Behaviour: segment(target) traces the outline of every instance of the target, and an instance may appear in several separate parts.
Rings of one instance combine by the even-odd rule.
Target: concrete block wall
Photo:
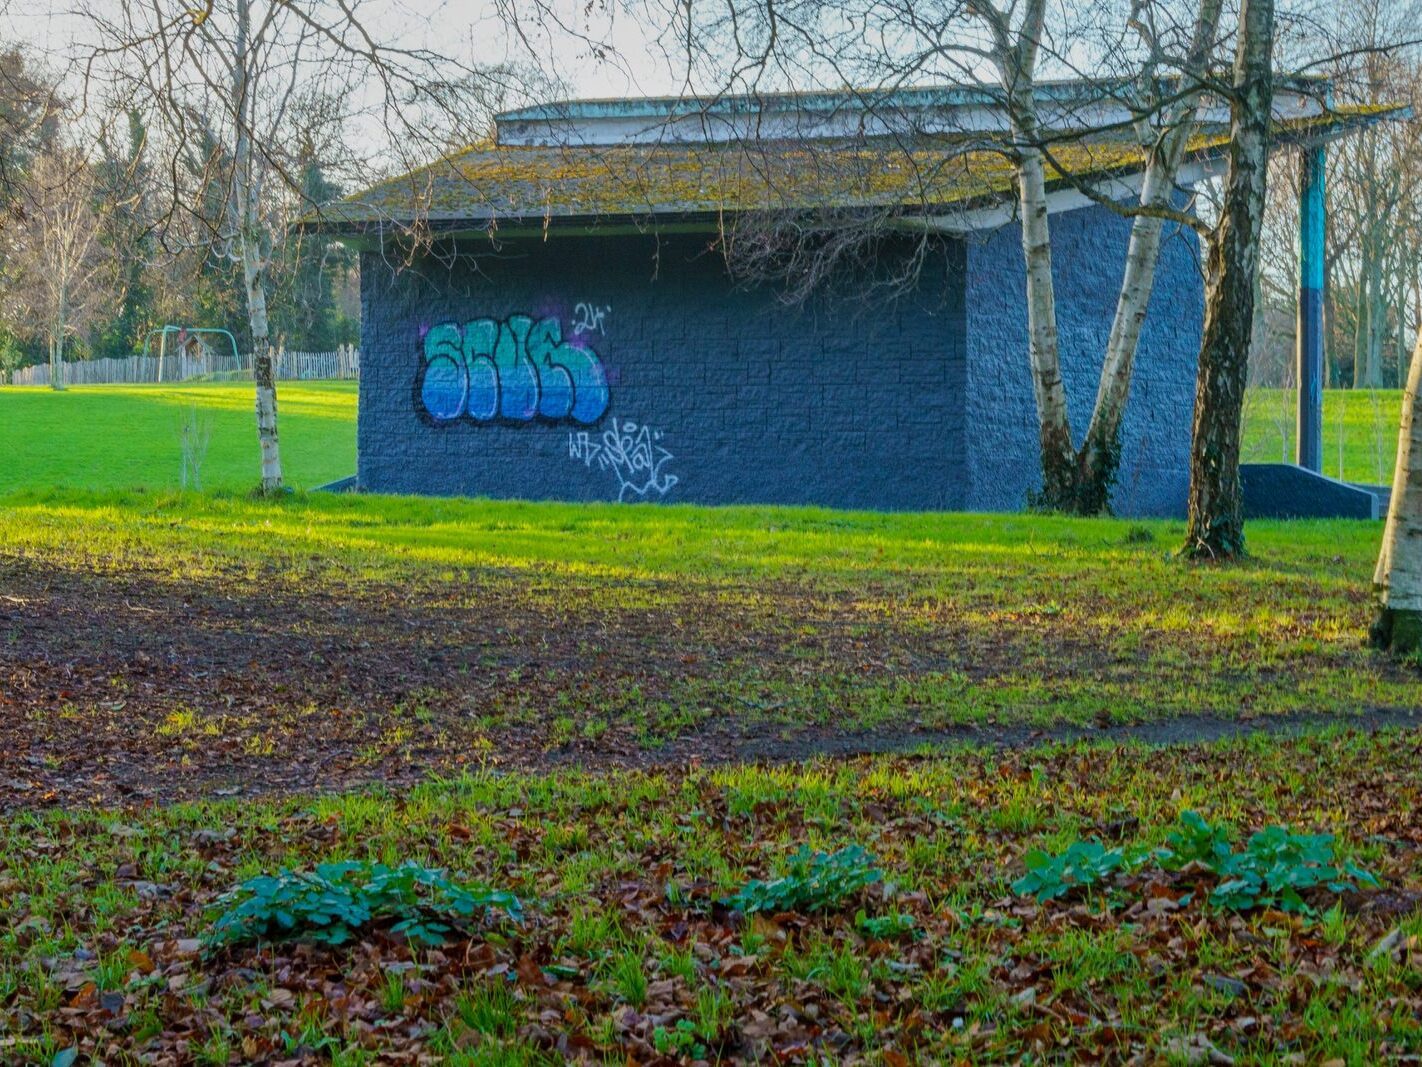
[[[498,252],[466,253],[452,267],[432,258],[398,272],[377,253],[362,253],[363,339],[358,438],[360,486],[371,491],[541,499],[733,503],[800,503],[875,509],[955,509],[969,504],[964,435],[963,245],[948,241],[927,264],[919,291],[892,302],[866,303],[852,284],[804,306],[787,307],[773,292],[736,287],[706,235],[577,237],[505,243]]]
[[[967,363],[966,418],[969,426],[967,463],[971,483],[964,506],[974,510],[1011,511],[1023,508],[1029,492],[1040,488],[1040,459],[1036,410],[1027,352],[1025,273],[1019,227],[1015,224],[967,239],[965,300]],[[1197,241],[1192,232],[1167,224],[1148,316],[1144,325],[1122,437],[1122,464],[1112,503],[1117,515],[1183,515],[1188,484],[1188,458],[1196,372],[1203,314],[1203,288]],[[1074,435],[1079,442],[1089,423],[1120,285],[1131,222],[1100,205],[1052,216],[1053,262],[1062,363]]]

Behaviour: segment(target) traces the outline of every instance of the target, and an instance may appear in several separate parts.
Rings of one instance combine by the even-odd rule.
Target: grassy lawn
[[[1340,459],[1343,480],[1374,484],[1391,484],[1401,406],[1401,391],[1394,390],[1326,390],[1324,394],[1323,446],[1322,450],[1323,474],[1340,478]],[[1251,391],[1246,399],[1243,458],[1245,462],[1294,462],[1295,441],[1295,390],[1260,389]]]
[[[0,721],[1,764],[32,754],[12,775],[40,799],[55,790],[208,789],[215,785],[395,779],[491,757],[521,767],[795,755],[857,730],[905,740],[951,729],[1099,727],[1196,715],[1239,718],[1418,706],[1418,672],[1364,648],[1378,526],[1353,522],[1251,524],[1252,560],[1228,567],[1184,566],[1174,558],[1181,524],[1011,516],[842,513],[810,509],[587,506],[315,495],[271,503],[219,496],[59,492],[0,498],[1,663],[24,712]]]
[[[0,492],[18,488],[178,488],[181,469],[180,418],[195,408],[211,425],[211,443],[202,472],[205,489],[245,489],[255,482],[256,448],[250,383],[189,383],[172,386],[141,385],[73,387],[62,393],[40,388],[0,387],[0,448],[26,461],[0,466]],[[356,382],[283,382],[279,388],[283,457],[289,483],[300,488],[310,488],[354,473]],[[1343,468],[1348,480],[1387,483],[1391,480],[1400,402],[1398,390],[1362,391],[1332,390],[1325,392],[1324,469],[1330,476],[1338,476],[1340,436],[1343,442]],[[1247,462],[1293,461],[1294,393],[1286,390],[1253,390],[1247,399],[1244,455]]]
[[[79,386],[61,392],[35,387],[0,387],[0,452],[8,458],[0,467],[0,493],[17,488],[62,486],[91,489],[134,488],[166,489],[179,487],[182,467],[179,428],[184,415],[194,411],[211,436],[200,476],[204,489],[247,489],[256,483],[258,458],[251,382],[215,384]],[[284,469],[289,485],[311,488],[355,473],[355,426],[356,382],[284,382],[279,384],[280,432]]]
[[[272,502],[247,497],[253,453],[246,386],[0,391],[0,444],[34,461],[0,481],[0,853],[0,1063],[449,1063],[453,1064],[1029,1062],[1373,1064],[1422,1058],[1422,732],[1353,729],[1419,705],[1419,670],[1364,648],[1378,524],[1350,522],[1251,523],[1250,560],[1223,567],[1178,562],[1182,523],[1005,515],[879,514],[802,509],[533,504],[298,493]],[[282,393],[287,470],[303,486],[351,472],[352,387],[287,385]],[[1211,724],[1285,724],[1318,714],[1338,718],[1327,730],[1160,748],[1119,741],[1143,724],[1188,740]],[[177,415],[196,398],[215,420],[205,493],[177,493]],[[1177,863],[1192,811],[1233,836]],[[216,940],[218,917],[243,899],[249,917],[229,944]],[[324,883],[249,879],[347,862]],[[282,901],[223,895],[245,883]],[[826,759],[882,744],[900,754]],[[1027,873],[1064,892],[1039,901]]]
[[[964,752],[915,758],[590,776],[474,773],[393,793],[17,816],[0,825],[0,1047],[5,1062],[72,1062],[68,1049],[102,1062],[309,1063],[443,1062],[466,1065],[591,1061],[857,1063],[971,1062],[1346,1063],[1412,1062],[1422,1051],[1422,747],[1414,733],[1340,734],[1163,750],[1081,744],[1012,754]],[[333,860],[420,861],[465,887],[513,891],[525,913],[517,925],[496,914],[455,922],[438,948],[414,947],[383,922],[356,927],[340,947],[278,941],[220,947],[208,943],[224,890],[249,877]],[[1243,838],[1273,823],[1338,835],[1336,855],[1377,878],[1380,890],[1304,893],[1302,913],[1269,906],[1223,907],[1220,881],[1197,864],[1173,872],[1148,863],[1042,904],[1013,888],[1034,848],[1054,854],[1083,839],[1137,855],[1162,843],[1187,808]],[[843,893],[803,891],[800,901],[755,912],[766,891],[723,904],[752,880],[780,877],[800,846],[829,853],[854,845],[869,853],[850,868],[878,879]]]

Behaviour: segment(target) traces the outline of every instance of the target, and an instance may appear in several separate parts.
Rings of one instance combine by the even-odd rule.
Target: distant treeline
[[[241,263],[217,239],[227,222],[227,193],[216,146],[199,146],[192,156],[213,172],[197,202],[187,205],[194,240],[172,241],[172,219],[167,174],[150,158],[148,134],[142,114],[130,109],[104,117],[97,139],[80,144],[65,134],[68,105],[41,69],[18,47],[0,51],[0,372],[38,363],[127,357],[141,352],[151,332],[167,324],[228,329],[243,353],[251,348]],[[290,236],[274,248],[267,275],[270,337],[288,349],[324,353],[359,341],[358,275],[354,256],[340,245],[286,229]],[[328,202],[344,192],[327,180],[319,151],[311,143],[297,161],[296,178],[308,203]]]

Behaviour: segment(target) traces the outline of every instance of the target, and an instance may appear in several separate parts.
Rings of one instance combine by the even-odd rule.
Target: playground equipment
[[[203,335],[218,335],[226,338],[230,346],[232,355],[235,361],[240,360],[234,335],[228,330],[223,328],[212,328],[177,326],[169,324],[150,331],[145,338],[142,355],[148,356],[154,334],[159,335],[158,364],[157,380],[161,383],[163,379],[163,367],[168,348],[170,334],[175,337],[175,350],[180,353],[194,340],[200,341]]]

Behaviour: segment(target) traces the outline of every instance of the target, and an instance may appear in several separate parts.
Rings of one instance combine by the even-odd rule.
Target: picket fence
[[[66,362],[63,367],[63,385],[148,384],[204,380],[251,379],[252,373],[251,356],[208,355],[199,358],[180,353],[161,359],[155,356],[138,356]],[[276,376],[278,380],[359,379],[359,350],[353,346],[344,346],[329,352],[303,352],[278,350],[276,354]],[[18,369],[11,376],[10,385],[51,386],[51,368],[47,363]]]

